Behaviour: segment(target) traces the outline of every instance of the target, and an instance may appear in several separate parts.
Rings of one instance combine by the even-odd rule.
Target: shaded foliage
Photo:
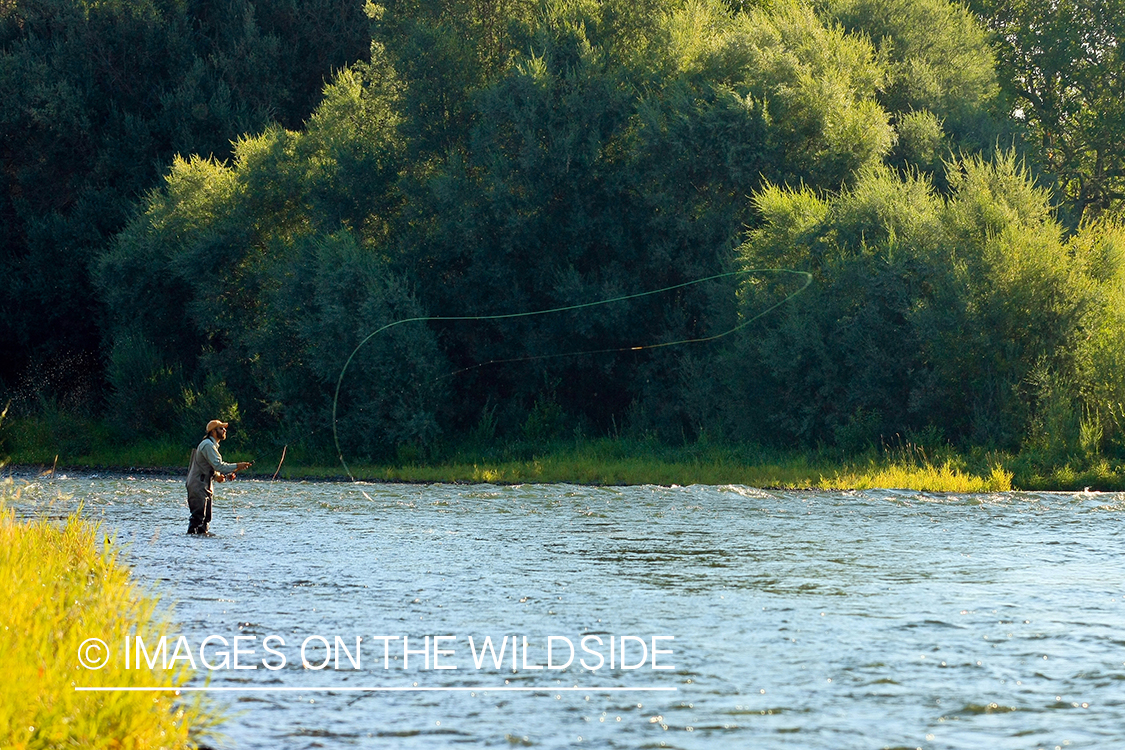
[[[0,300],[0,382],[13,383],[33,368],[52,367],[75,357],[96,358],[102,345],[98,322],[102,312],[90,276],[90,268],[131,215],[135,201],[156,185],[176,153],[229,156],[231,140],[277,121],[297,128],[319,98],[325,78],[341,66],[366,56],[370,39],[361,3],[352,1],[232,0],[217,2],[18,0],[0,6],[0,250],[0,270],[7,292]]]
[[[239,140],[231,165],[197,157],[175,162],[163,190],[153,195],[144,215],[133,221],[99,263],[98,277],[111,317],[113,340],[110,373],[115,392],[112,414],[142,421],[177,415],[191,432],[199,430],[194,411],[184,411],[219,388],[230,394],[226,409],[238,405],[249,427],[276,427],[279,439],[325,443],[330,435],[333,388],[347,358],[368,332],[395,320],[420,315],[407,283],[368,249],[385,235],[386,213],[394,211],[394,163],[401,144],[394,131],[398,121],[390,105],[396,95],[395,79],[373,63],[339,75],[302,134],[272,126],[259,136]],[[401,440],[430,439],[435,435],[433,368],[441,358],[425,328],[396,330],[367,346],[354,365],[344,405],[358,404],[340,426],[346,446],[370,453],[384,452]],[[157,413],[138,413],[132,404],[138,380],[158,388],[145,403]],[[143,291],[118,282],[122,278],[146,279]]]

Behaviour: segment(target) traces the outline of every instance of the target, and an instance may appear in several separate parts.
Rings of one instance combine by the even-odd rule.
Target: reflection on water
[[[740,487],[630,488],[361,485],[242,481],[217,487],[213,539],[189,538],[182,480],[74,478],[56,480],[51,487],[73,496],[53,514],[80,502],[128,545],[127,560],[175,606],[179,632],[197,642],[209,634],[257,636],[365,636],[361,670],[308,670],[294,658],[281,670],[215,671],[212,686],[297,687],[300,691],[220,694],[237,715],[224,730],[238,748],[513,746],[554,747],[1030,748],[1125,747],[1125,573],[1121,532],[1125,496],[1098,493],[955,496],[904,492],[774,493]],[[578,639],[585,635],[674,635],[673,670],[475,670],[465,640],[527,635],[535,665],[550,634]],[[407,671],[376,636],[408,635],[412,649],[428,635],[457,635],[456,670],[423,670],[422,655],[412,655]],[[313,692],[311,687],[412,687],[466,687],[465,692]],[[677,687],[676,692],[604,692],[606,687]],[[536,692],[497,692],[478,687],[539,686]]]

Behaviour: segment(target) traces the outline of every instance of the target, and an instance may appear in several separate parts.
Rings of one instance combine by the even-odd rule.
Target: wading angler
[[[230,463],[224,462],[218,449],[221,440],[225,439],[229,425],[216,419],[209,422],[206,428],[207,435],[192,453],[186,484],[190,518],[187,534],[207,534],[212,515],[213,481],[223,482],[229,479],[233,480],[238,472],[249,468],[253,462],[244,462]]]

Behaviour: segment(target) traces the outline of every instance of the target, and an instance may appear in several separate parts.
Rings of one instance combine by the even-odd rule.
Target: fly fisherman
[[[224,462],[218,450],[219,442],[226,437],[228,424],[217,420],[211,420],[206,427],[207,435],[193,452],[186,483],[190,513],[188,534],[208,534],[208,527],[212,516],[213,480],[220,482],[235,478],[235,473],[249,468],[253,462],[240,462],[233,464]]]

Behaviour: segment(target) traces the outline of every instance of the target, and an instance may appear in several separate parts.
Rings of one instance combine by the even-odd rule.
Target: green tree
[[[816,287],[770,317],[719,343],[634,349],[722,334],[792,293],[795,284],[779,274],[703,284],[558,315],[395,326],[363,347],[345,385],[341,424],[349,452],[384,456],[403,444],[433,445],[437,435],[465,435],[487,415],[485,432],[534,441],[623,423],[674,441],[706,434],[862,445],[884,430],[937,427],[956,438],[1016,445],[1044,411],[1038,372],[1077,379],[1100,354],[1075,354],[1105,285],[1075,263],[1044,196],[1009,156],[989,163],[968,155],[931,176],[952,147],[967,148],[983,130],[995,91],[981,31],[963,10],[936,0],[857,0],[817,9],[795,0],[741,7],[712,0],[648,2],[395,3],[370,8],[377,34],[371,62],[340,72],[303,128],[268,127],[237,140],[231,162],[202,155],[179,159],[97,266],[118,400],[140,389],[153,401],[147,419],[180,420],[200,403],[235,405],[259,431],[323,445],[335,379],[352,349],[372,330],[399,319],[425,316],[491,316],[575,305],[675,285],[739,268],[803,269],[815,275]],[[953,41],[914,26],[936,19],[960,30]]]
[[[976,140],[975,147],[991,147],[987,123],[982,123],[999,91],[987,31],[966,8],[944,0],[827,0],[827,14],[851,32],[865,34],[871,39],[887,66],[886,81],[878,95],[880,102],[887,111],[898,116],[920,111],[931,112],[955,138]]]
[[[370,37],[360,1],[335,0],[299,3],[288,0],[231,0],[223,2],[17,0],[0,6],[0,270],[8,292],[0,300],[0,382],[11,386],[34,371],[76,358],[85,363],[84,379],[100,384],[100,307],[89,272],[114,235],[125,226],[139,198],[154,187],[176,153],[229,156],[232,142],[242,133],[257,132],[276,119],[299,127],[321,95],[324,78],[337,68],[367,55]]]
[[[1116,261],[1090,262],[1091,257],[1116,257],[1116,239],[1083,240],[1101,254],[1064,240],[1046,191],[1037,187],[1009,152],[989,161],[974,156],[951,165],[950,196],[938,197],[927,180],[872,169],[835,199],[823,199],[806,190],[764,189],[754,199],[766,222],[743,247],[747,265],[770,263],[807,269],[817,277],[816,290],[798,299],[768,326],[755,352],[767,375],[766,384],[747,384],[765,424],[804,441],[831,440],[859,422],[884,435],[916,433],[931,424],[951,438],[977,445],[1020,447],[1045,409],[1044,382],[1067,383],[1066,392],[1077,399],[1094,371],[1083,363],[1094,331],[1101,331],[1099,358],[1121,349],[1121,339],[1110,345],[1107,331],[1118,331],[1101,275],[1118,279]],[[1101,389],[1099,412],[1106,415],[1115,386]],[[744,299],[752,305],[756,291],[748,287]]]
[[[1125,193],[1125,4],[1118,0],[1063,0],[1047,3],[1030,0],[971,0],[970,5],[994,31],[1001,84],[1006,95],[1010,117],[1025,124],[1041,164],[1057,179],[1059,196],[1071,226],[1120,205]]]
[[[144,419],[191,421],[199,402],[236,404],[248,426],[276,435],[278,440],[318,446],[330,445],[333,387],[350,353],[370,331],[397,319],[423,316],[408,284],[390,268],[380,244],[386,240],[387,215],[397,210],[394,192],[400,143],[392,103],[398,92],[394,73],[376,62],[340,72],[302,133],[275,127],[237,142],[231,165],[198,157],[175,160],[162,190],[152,193],[144,212],[133,219],[99,263],[97,276],[110,316],[113,413]],[[343,446],[361,455],[386,454],[401,442],[430,442],[438,435],[436,412],[440,355],[427,328],[420,326],[388,333],[364,349],[351,370],[343,397],[340,425]],[[140,394],[155,401],[138,412],[137,383],[150,383]]]
[[[880,160],[890,147],[892,131],[874,97],[881,73],[869,43],[826,26],[808,7],[792,3],[742,16],[717,3],[693,3],[667,7],[658,24],[639,24],[596,4],[553,8],[531,33],[531,55],[517,55],[513,67],[473,94],[467,134],[410,197],[400,267],[416,276],[427,308],[445,314],[485,315],[557,307],[672,285],[727,270],[737,233],[753,217],[746,196],[766,177],[836,189],[860,166]],[[707,336],[734,324],[733,286],[715,284],[662,298],[646,298],[574,315],[444,327],[450,357],[459,367],[473,367],[458,386],[463,423],[474,422],[487,403],[513,405],[511,414],[497,413],[499,424],[513,430],[533,404],[549,396],[567,412],[600,427],[619,419],[633,401],[635,419],[673,437],[694,433],[677,408],[675,373],[684,350],[562,358],[556,355]],[[526,359],[521,366],[478,368],[479,362]]]

